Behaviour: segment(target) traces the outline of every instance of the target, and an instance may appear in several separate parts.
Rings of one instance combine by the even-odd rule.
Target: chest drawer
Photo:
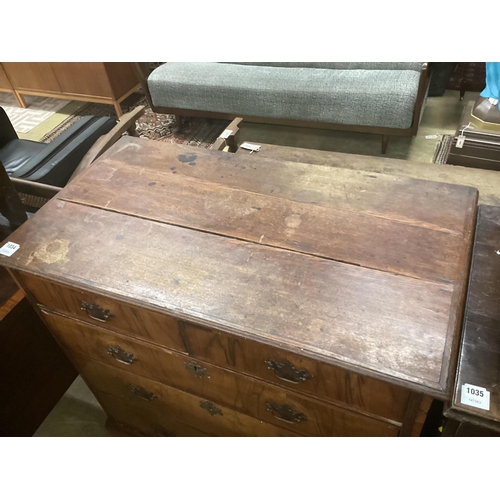
[[[131,403],[126,400],[104,393],[96,391],[95,395],[99,403],[106,413],[113,426],[125,431],[129,434],[137,436],[166,437],[206,437],[210,435],[200,430],[190,426],[171,417],[171,415],[164,412],[158,413],[136,405]]]
[[[139,408],[142,415],[134,415],[130,421],[128,414],[123,414],[115,407],[112,411],[113,418],[120,422],[131,425],[140,418],[144,423],[141,427],[154,431],[153,435],[161,433],[163,428],[168,433],[178,422],[195,429],[200,429],[209,435],[220,436],[296,436],[293,432],[237,412],[226,407],[145,378],[118,370],[81,355],[75,355],[73,361],[87,383],[99,394],[105,394],[121,399],[128,404]],[[186,428],[182,432],[190,432]],[[103,406],[106,411],[106,403]]]
[[[260,378],[289,389],[321,398],[397,422],[402,422],[408,405],[410,390],[371,378],[356,374],[334,366],[240,337],[236,337],[219,331],[184,322],[181,327],[185,332],[188,349],[194,357],[223,367],[227,367]]]
[[[138,307],[92,292],[72,288],[64,285],[23,273],[16,273],[19,279],[35,298],[38,304],[99,326],[104,326],[108,329],[139,338],[145,339],[181,352],[186,352],[184,343],[180,335],[177,321],[173,317],[150,310]]]
[[[397,427],[308,398],[247,376],[195,360],[187,356],[164,349],[157,346],[129,338],[46,311],[44,311],[46,320],[52,331],[65,349],[106,364],[112,368],[116,368],[126,376],[138,376],[145,377],[196,395],[267,422],[289,429],[293,432],[305,435],[393,435],[398,433]],[[70,357],[74,359],[74,355],[70,353]]]

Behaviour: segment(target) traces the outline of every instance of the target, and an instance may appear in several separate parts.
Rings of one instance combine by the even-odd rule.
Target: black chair
[[[122,116],[118,121],[114,118],[89,116],[81,118],[58,137],[48,144],[19,139],[5,111],[0,106],[0,165],[3,165],[14,188],[20,195],[26,208],[31,211],[36,210],[57,193],[70,181],[82,172],[95,160],[117,141],[124,134],[137,135],[135,128],[136,121],[145,113],[145,106],[139,106],[132,111]]]
[[[19,139],[4,109],[0,107],[0,161],[11,178],[23,179],[59,187],[63,187],[68,181],[80,162],[99,137],[109,132],[117,123],[115,118],[89,116],[83,117],[50,143],[46,144],[27,140]]]

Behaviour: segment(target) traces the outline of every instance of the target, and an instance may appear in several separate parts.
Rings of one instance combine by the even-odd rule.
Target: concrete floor
[[[478,98],[478,93],[466,92],[463,102],[459,100],[459,93],[455,91],[446,91],[444,96],[428,98],[417,136],[413,138],[403,137],[391,137],[385,156],[381,154],[381,139],[380,135],[324,130],[256,124],[244,122],[241,131],[242,139],[249,142],[264,143],[337,152],[394,158],[428,163],[432,161],[436,146],[444,134],[454,134],[463,110],[467,102]],[[425,139],[431,135],[438,135],[436,139]]]
[[[466,93],[464,100],[460,101],[458,91],[446,91],[445,96],[429,98],[424,112],[418,134],[415,138],[391,138],[385,157],[427,163],[424,170],[444,168],[437,166],[430,166],[436,147],[442,135],[454,133],[464,107],[468,101],[477,99],[478,93]],[[380,137],[368,134],[352,133],[244,123],[241,130],[241,137],[248,142],[265,143],[373,156],[382,156],[380,152]],[[36,432],[34,436],[116,436],[115,432],[108,431],[104,426],[106,417],[101,407],[81,378],[79,376]],[[476,169],[465,169],[463,176],[468,185],[489,185],[494,181],[497,186],[496,191],[500,191],[500,172],[493,172]],[[437,135],[437,138],[426,139],[426,135]]]

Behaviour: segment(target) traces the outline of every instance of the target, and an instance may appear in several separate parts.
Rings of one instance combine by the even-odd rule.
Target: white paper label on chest
[[[3,255],[10,257],[11,256],[20,248],[20,245],[16,243],[10,242],[5,243],[0,249],[0,254]]]
[[[486,410],[490,410],[490,392],[484,388],[477,386],[469,384],[465,384],[462,386],[461,397],[461,403],[478,408]]]
[[[223,139],[227,139],[232,133],[233,132],[229,129],[227,129],[223,131],[219,137]]]

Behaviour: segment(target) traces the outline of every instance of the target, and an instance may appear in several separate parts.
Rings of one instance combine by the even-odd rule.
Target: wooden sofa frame
[[[423,63],[420,74],[419,84],[411,127],[404,129],[393,128],[355,125],[349,125],[326,123],[311,121],[280,119],[223,113],[209,112],[194,110],[154,106],[149,90],[147,80],[151,72],[146,63],[139,63],[135,62],[133,65],[152,111],[163,114],[171,114],[175,115],[178,127],[181,129],[181,116],[213,118],[217,119],[232,120],[237,117],[241,117],[244,121],[268,124],[311,128],[333,130],[378,134],[382,135],[382,153],[385,154],[389,140],[391,136],[402,136],[411,137],[417,134],[421,113],[427,91],[430,81],[430,73],[428,63]]]

